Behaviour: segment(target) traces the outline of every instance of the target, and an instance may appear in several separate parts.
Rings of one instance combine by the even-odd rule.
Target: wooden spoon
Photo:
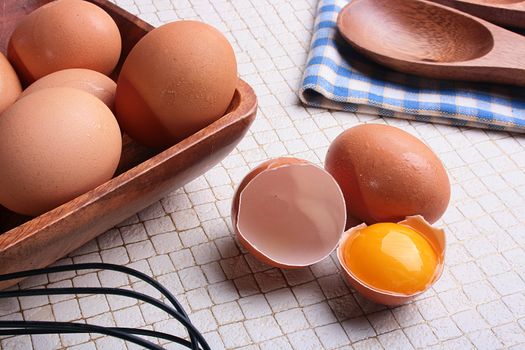
[[[525,39],[519,35],[480,19],[451,8],[423,0],[354,0],[344,8],[339,15],[337,25],[342,36],[357,50],[379,63],[403,72],[435,78],[502,83],[525,86]]]
[[[455,8],[461,11],[466,12],[489,21],[500,25],[518,28],[525,28],[525,0],[429,0],[431,1]]]

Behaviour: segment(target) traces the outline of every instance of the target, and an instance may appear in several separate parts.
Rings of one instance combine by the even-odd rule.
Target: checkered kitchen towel
[[[525,132],[525,89],[509,86],[462,82],[434,80],[396,72],[376,64],[354,51],[338,34],[336,24],[338,13],[350,1],[346,0],[320,0],[310,51],[300,93],[301,100],[307,105],[337,110],[356,111],[394,117],[462,126],[468,126],[520,132]]]

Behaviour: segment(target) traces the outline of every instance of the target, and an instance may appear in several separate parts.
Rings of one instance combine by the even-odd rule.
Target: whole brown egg
[[[24,82],[28,84],[46,75],[59,70],[70,68],[87,68],[109,75],[115,67],[119,59],[121,51],[121,39],[119,29],[111,16],[99,7],[89,2],[80,0],[57,0],[42,6],[25,17],[14,30],[8,45],[8,57]]]
[[[413,215],[421,215],[430,223],[437,221],[444,213],[448,205],[450,197],[450,185],[447,173],[441,162],[431,149],[418,139],[405,131],[391,126],[372,124],[364,124],[350,128],[338,136],[329,147],[325,162],[325,168],[335,178],[342,190],[345,198],[348,216],[362,220],[369,224],[380,222],[396,222]]]
[[[225,36],[212,26],[196,21],[177,21],[154,29],[140,40],[134,47],[124,62],[117,84],[115,103],[116,116],[123,130],[131,137],[142,144],[153,147],[164,147],[175,143],[194,133],[215,121],[225,113],[235,92],[237,81],[237,69],[234,51]]]
[[[21,98],[37,91],[53,87],[70,87],[82,90],[91,94],[98,98],[103,102],[111,109],[113,109],[116,86],[115,82],[107,76],[96,71],[81,68],[63,69],[62,70],[46,75],[33,83],[23,91],[19,98]]]
[[[111,179],[118,165],[122,146],[121,134],[116,119],[105,104],[89,93],[74,88],[58,87],[37,91],[20,99],[4,112],[0,118],[0,205],[20,214],[35,216],[52,209],[94,188]]]
[[[19,96],[22,91],[21,85],[16,73],[11,65],[5,56],[0,52],[0,114],[13,103]]]

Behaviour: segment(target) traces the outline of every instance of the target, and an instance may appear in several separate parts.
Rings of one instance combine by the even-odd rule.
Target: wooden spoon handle
[[[482,81],[492,83],[505,84],[509,84],[519,86],[525,86],[525,68],[521,68],[499,67],[478,67],[472,66],[470,67],[457,67],[461,70],[463,70],[463,74],[467,74],[466,80]]]
[[[493,38],[493,46],[492,50],[483,56],[465,63],[467,72],[475,76],[479,76],[481,80],[499,83],[506,83],[514,85],[525,86],[525,37],[512,32],[492,24],[485,22],[486,28],[490,31]],[[461,65],[460,61],[457,65]]]
[[[463,62],[444,64],[436,64],[424,62],[413,62],[397,63],[394,68],[401,71],[413,74],[424,76],[435,79],[459,80],[503,84],[507,84],[525,87],[525,68],[521,67],[498,67],[485,65],[472,60],[467,62]]]
[[[436,3],[455,8],[459,10],[500,25],[508,26],[518,28],[525,28],[525,1],[508,2],[493,0],[495,1],[477,0],[428,0]]]

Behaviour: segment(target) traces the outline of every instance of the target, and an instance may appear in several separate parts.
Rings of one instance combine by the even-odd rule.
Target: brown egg
[[[14,103],[22,91],[21,85],[17,75],[13,68],[5,56],[0,52],[0,114],[13,103]]]
[[[164,147],[175,143],[194,133],[215,121],[225,113],[232,99],[237,83],[237,74],[236,61],[233,49],[223,34],[209,25],[195,21],[178,21],[161,26],[150,32],[137,43],[127,57],[118,80],[115,102],[116,115],[123,130],[135,140],[145,145],[155,147]]]
[[[116,120],[107,106],[94,96],[78,89],[58,87],[50,88],[35,92],[15,102],[0,118],[0,204],[17,213],[34,216],[50,210],[92,189],[109,180],[113,175],[119,162],[122,144],[120,131]]]
[[[364,221],[369,224],[380,222],[396,222],[412,215],[422,215],[428,222],[432,223],[439,219],[446,210],[450,197],[450,184],[446,171],[438,157],[422,141],[402,130],[388,125],[365,124],[350,128],[337,137],[330,146],[326,158],[325,167],[334,177],[344,193],[348,215]]]
[[[113,80],[103,74],[93,70],[78,68],[74,68],[72,69],[66,69],[52,73],[41,78],[26,88],[20,96],[20,98],[40,90],[52,87],[69,87],[79,89],[89,93],[100,99],[103,102],[111,109],[113,109],[116,84]]]
[[[264,162],[247,174],[236,191],[232,205],[232,223],[238,239],[251,254],[266,264],[281,268],[296,268],[312,265],[326,258],[335,248],[343,232],[346,220],[345,203],[340,189],[331,175],[323,169],[305,160],[293,158],[278,158]]]
[[[115,67],[119,59],[121,50],[121,39],[119,30],[115,22],[104,10],[89,2],[80,0],[58,0],[49,3],[39,8],[23,19],[15,29],[10,39],[8,47],[8,57],[24,82],[30,83],[46,75],[59,70],[70,68],[87,68],[109,75]]]

